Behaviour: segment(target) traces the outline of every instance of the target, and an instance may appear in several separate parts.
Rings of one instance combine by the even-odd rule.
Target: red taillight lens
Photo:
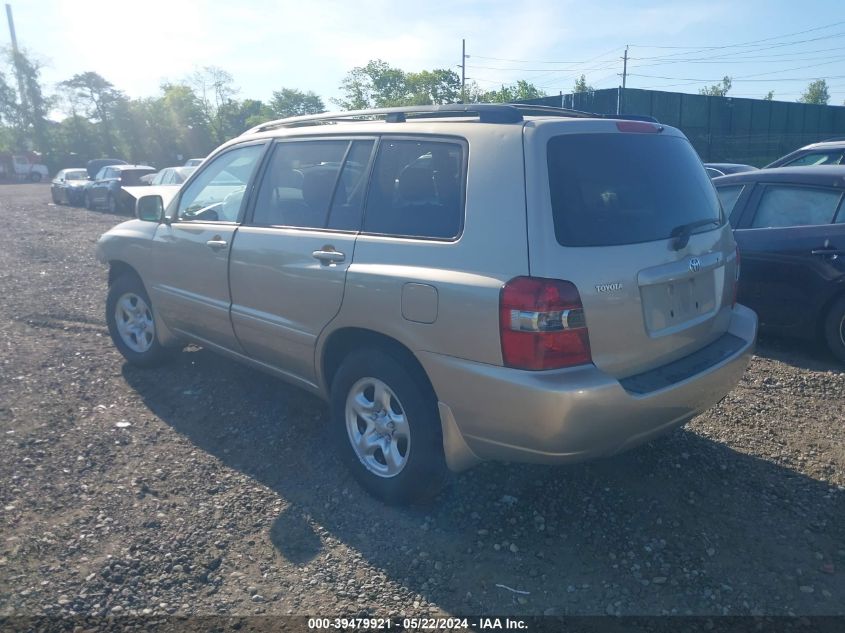
[[[507,282],[500,292],[500,330],[503,359],[506,366],[519,369],[538,370],[561,368],[592,362],[587,330],[582,303],[577,289],[572,282],[532,277],[518,277]]]
[[[736,306],[738,290],[741,268],[741,258],[739,246],[737,244],[736,248],[735,269],[733,292],[732,306]]]

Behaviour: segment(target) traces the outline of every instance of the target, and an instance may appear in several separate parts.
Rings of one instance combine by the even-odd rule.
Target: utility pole
[[[622,84],[623,90],[626,86],[627,71],[628,51],[628,45],[626,45],[623,60],[623,65]]]
[[[20,67],[19,56],[11,5],[7,2],[5,6],[10,34],[15,68],[22,107],[24,111],[28,111],[26,96],[23,79]]]
[[[466,76],[465,72],[466,60],[467,56],[465,51],[466,49],[465,43],[465,39],[462,39],[462,63],[460,64],[461,68],[461,104],[465,103],[465,86]]]

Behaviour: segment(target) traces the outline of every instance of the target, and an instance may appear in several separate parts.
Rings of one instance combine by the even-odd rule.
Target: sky
[[[156,95],[163,81],[179,81],[202,66],[219,66],[233,75],[240,97],[268,100],[274,90],[285,87],[317,92],[329,106],[348,70],[377,58],[408,71],[450,67],[460,74],[461,40],[466,39],[467,77],[488,90],[524,78],[550,94],[568,93],[581,73],[595,89],[620,86],[626,44],[629,56],[627,86],[694,93],[728,75],[734,78],[729,96],[760,98],[773,89],[775,100],[796,101],[811,80],[826,78],[834,106],[845,102],[845,0],[725,0],[609,1],[429,0],[419,3],[378,0],[238,0],[234,1],[160,0],[93,2],[86,0],[11,0],[19,45],[43,63],[42,78],[50,87],[80,72],[96,71],[132,98]],[[8,29],[0,27],[0,45],[10,44]]]

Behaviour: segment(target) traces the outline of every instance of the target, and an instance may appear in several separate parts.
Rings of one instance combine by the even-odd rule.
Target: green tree
[[[810,104],[827,105],[830,99],[830,96],[826,80],[822,79],[818,79],[810,83],[798,101],[803,103]]]
[[[522,80],[517,80],[517,82],[509,85],[503,85],[497,90],[486,91],[482,90],[473,81],[469,86],[467,92],[469,102],[481,103],[485,102],[490,103],[510,103],[522,100],[538,98],[546,95],[545,93],[528,81]]]
[[[409,95],[406,74],[401,69],[393,67],[382,60],[378,59],[369,61],[365,66],[353,68],[343,80],[340,87],[344,95],[342,99],[333,99],[341,108],[353,110],[377,107],[387,107],[399,105],[404,105]]]
[[[4,75],[0,88],[0,108],[2,116],[10,127],[6,138],[10,149],[19,151],[33,150],[49,153],[49,125],[46,117],[52,107],[52,100],[44,95],[40,81],[41,64],[32,56],[23,51],[14,52],[8,47],[4,52],[10,75],[18,74],[19,82],[6,81]],[[19,94],[22,87],[23,94]]]
[[[775,91],[771,90],[763,97],[763,100],[772,101],[774,96],[774,92]]]
[[[318,95],[311,91],[305,92],[297,89],[284,87],[279,90],[273,91],[271,101],[267,105],[267,109],[270,115],[275,118],[281,118],[320,113],[326,110],[324,103]]]
[[[430,71],[411,72],[406,74],[406,86],[409,93],[405,98],[406,104],[419,105],[425,105],[455,103],[460,100],[461,92],[461,81],[457,73],[448,69],[435,69]]]
[[[593,92],[594,88],[590,85],[587,84],[584,73],[582,74],[579,79],[576,80],[573,91],[576,93]]]
[[[230,103],[239,91],[235,86],[232,75],[221,68],[214,66],[206,66],[191,74],[187,82],[193,89],[208,127],[216,144],[220,144],[242,131],[227,127],[227,118],[226,113],[230,107]]]
[[[86,117],[99,123],[105,150],[109,154],[117,151],[113,120],[115,108],[120,101],[125,100],[125,96],[108,81],[96,72],[88,71],[74,76],[60,83],[59,87],[68,95],[68,99],[73,99],[76,105],[82,107]]]
[[[732,87],[732,80],[730,76],[725,76],[720,83],[716,84],[698,90],[700,95],[711,96],[719,96],[724,97]]]

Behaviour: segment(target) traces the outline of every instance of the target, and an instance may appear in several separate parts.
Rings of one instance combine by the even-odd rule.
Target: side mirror
[[[145,195],[138,198],[136,202],[136,217],[141,220],[150,222],[161,223],[164,215],[164,207],[161,195]]]

